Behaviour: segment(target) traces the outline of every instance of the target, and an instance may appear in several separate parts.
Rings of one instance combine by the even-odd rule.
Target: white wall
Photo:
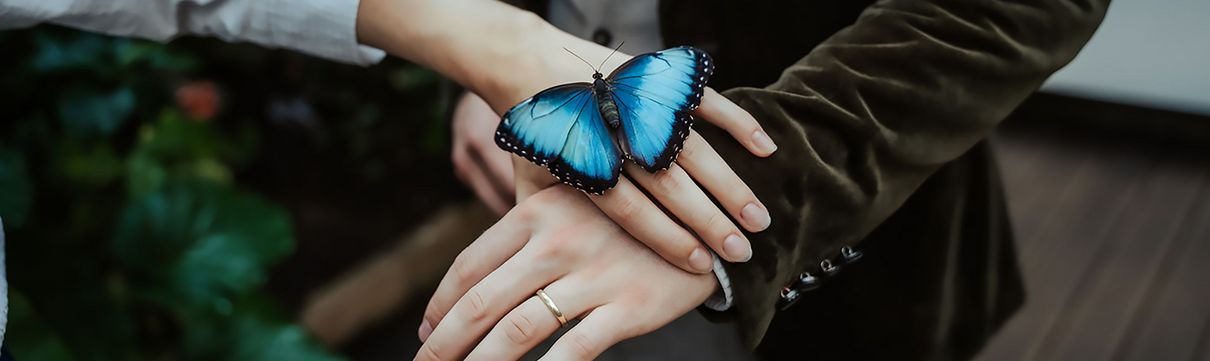
[[[1054,75],[1043,88],[1051,92],[1128,104],[1210,115],[1210,0],[1114,0],[1104,23],[1080,55],[1070,65]]]

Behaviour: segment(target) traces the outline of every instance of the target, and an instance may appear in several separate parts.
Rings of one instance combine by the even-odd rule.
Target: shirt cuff
[[[283,47],[331,60],[363,66],[371,65],[379,62],[386,56],[382,50],[357,43],[356,24],[360,0],[326,0],[314,1],[268,0],[252,2],[254,15],[249,19],[265,19],[262,21],[252,20],[263,25],[263,29],[252,29],[256,38],[251,40],[264,44]]]
[[[703,304],[708,308],[715,311],[724,311],[732,307],[733,301],[733,293],[730,280],[723,266],[721,259],[713,252],[711,252],[712,260],[712,270],[720,285],[720,290],[711,295]]]

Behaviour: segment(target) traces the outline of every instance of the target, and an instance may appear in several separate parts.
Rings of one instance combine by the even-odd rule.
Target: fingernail
[[[419,338],[421,342],[426,342],[427,338],[432,334],[433,329],[429,321],[425,320],[421,324],[418,330]]]
[[[712,267],[712,263],[711,257],[707,254],[705,250],[701,248],[696,248],[691,254],[689,258],[690,265],[697,273],[705,273],[711,271]]]
[[[770,154],[777,150],[777,146],[767,134],[760,130],[756,130],[752,135],[752,141],[758,150]]]
[[[756,203],[750,203],[742,209],[741,214],[746,224],[750,226],[754,232],[762,231],[768,228],[771,222],[771,219],[768,210]]]
[[[723,251],[735,262],[745,262],[751,259],[752,251],[750,244],[737,235],[731,234],[723,241]]]

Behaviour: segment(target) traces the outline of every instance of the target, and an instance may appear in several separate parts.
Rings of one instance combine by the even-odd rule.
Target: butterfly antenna
[[[619,44],[610,54],[610,55],[605,58],[597,69],[598,69],[602,68],[609,58],[617,52],[624,43],[624,41],[623,41],[619,43]]]
[[[586,64],[596,72],[600,72],[597,69],[592,67],[591,63],[586,60],[573,52],[565,47],[563,47],[563,49],[582,61]]]

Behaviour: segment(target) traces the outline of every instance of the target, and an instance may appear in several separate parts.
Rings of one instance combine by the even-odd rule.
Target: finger
[[[513,174],[513,170],[510,153],[504,151],[497,148],[479,149],[479,151],[487,169],[491,172],[494,183],[501,185],[502,189],[510,190],[507,195],[511,198],[512,196],[511,191],[514,187]],[[486,144],[495,144],[490,142]]]
[[[497,189],[497,186],[488,179],[487,175],[481,171],[473,172],[468,175],[470,186],[475,193],[492,211],[498,215],[506,213],[511,207],[512,203],[506,200],[505,196]]]
[[[446,360],[459,358],[467,353],[483,335],[507,313],[540,288],[563,276],[562,272],[568,268],[558,264],[559,259],[528,256],[535,253],[532,248],[526,247],[472,287],[457,301],[424,342],[417,359],[428,360]]]
[[[700,105],[695,111],[695,115],[725,130],[748,149],[752,153],[758,156],[767,157],[776,151],[777,147],[755,118],[745,110],[712,89],[707,87]]]
[[[461,181],[469,186],[468,174],[469,174],[468,168],[470,167],[471,162],[467,153],[466,147],[461,145],[462,142],[455,139],[451,152],[451,161],[454,168],[455,176]]]
[[[504,214],[513,205],[512,201],[514,197],[511,190],[511,176],[509,177],[508,188],[499,179],[494,173],[480,151],[472,147],[468,152],[468,156],[472,162],[473,166],[472,171],[472,187],[477,195],[486,203],[498,214]]]
[[[772,221],[768,211],[742,179],[733,171],[722,157],[696,132],[691,132],[676,162],[695,180],[700,184],[736,219],[749,231],[758,232],[767,229]]]
[[[539,361],[584,360],[593,360],[603,352],[619,342],[637,336],[643,332],[638,328],[637,323],[642,321],[622,311],[620,307],[611,304],[598,307],[592,311],[570,330],[561,336]]]
[[[452,154],[452,160],[456,177],[472,190],[480,200],[486,204],[490,209],[498,215],[504,214],[511,206],[511,201],[506,201],[496,185],[491,183],[483,168],[467,146],[460,146],[455,143]]]
[[[672,264],[692,273],[706,273],[711,271],[712,265],[711,257],[694,236],[671,219],[626,177],[620,177],[617,186],[603,195],[589,197],[610,219]]]
[[[513,209],[456,257],[453,263],[442,279],[437,289],[427,305],[423,321],[418,331],[419,338],[423,342],[440,322],[451,308],[470,288],[520,250],[529,239],[529,233],[522,221],[523,209]]]
[[[466,358],[467,361],[519,359],[524,355],[562,327],[553,313],[538,297],[533,296],[511,311],[498,323],[492,329]],[[568,321],[573,320],[599,304],[594,297],[585,297],[600,287],[584,287],[574,292],[570,287],[589,284],[585,282],[574,282],[566,278],[556,281],[543,289]]]
[[[674,163],[666,170],[655,173],[648,173],[639,166],[629,163],[625,165],[628,175],[645,190],[659,200],[661,204],[707,244],[725,259],[734,262],[744,262],[750,259],[752,251],[748,241],[734,224],[707,196],[679,164]]]

